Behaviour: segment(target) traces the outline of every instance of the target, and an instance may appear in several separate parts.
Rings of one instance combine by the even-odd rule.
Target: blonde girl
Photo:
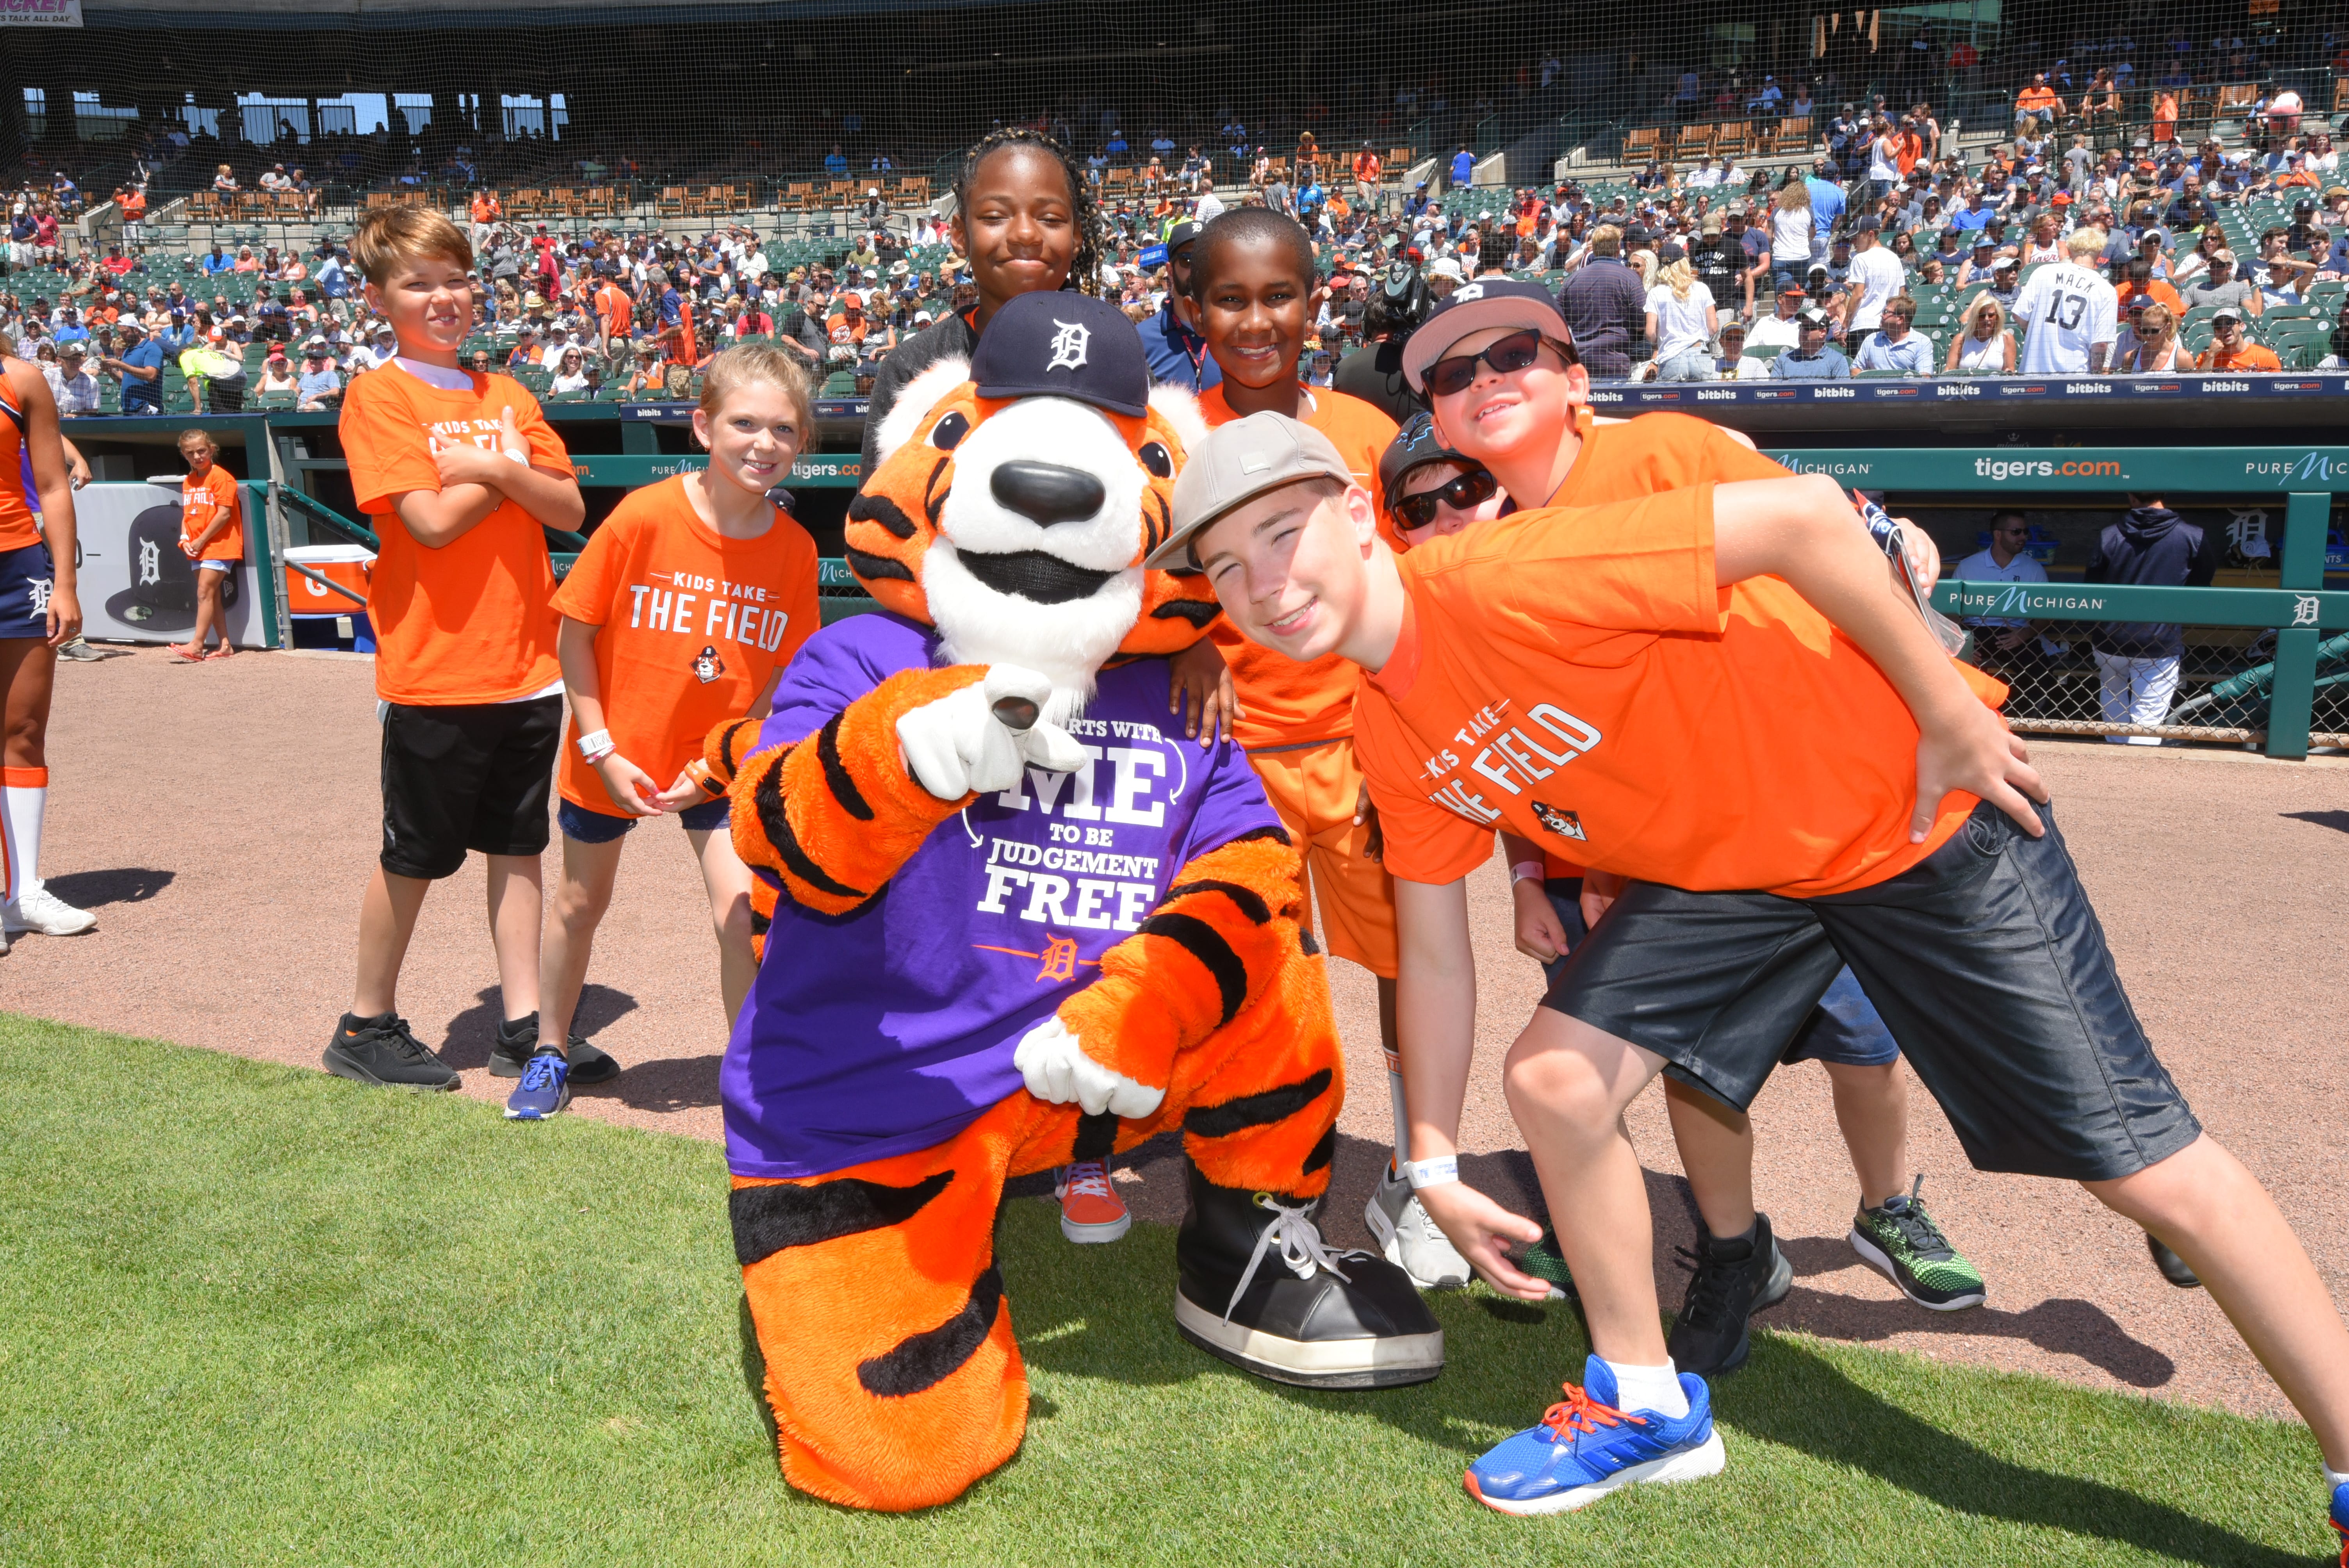
[[[2116,373],[2158,376],[2174,375],[2194,368],[2194,358],[2178,341],[2177,318],[2168,305],[2156,302],[2146,304],[2126,332],[2127,340],[2117,356],[2114,367]]]
[[[1713,379],[1718,373],[1709,347],[1718,329],[1717,309],[1709,286],[1696,280],[1691,263],[1683,253],[1661,265],[1645,301],[1645,328],[1651,346],[1656,381],[1694,381]]]
[[[2012,334],[2007,330],[2003,307],[1986,294],[1979,296],[1965,315],[1966,331],[1953,337],[1945,362],[1946,373],[2013,374],[2015,366],[2016,347]]]
[[[640,819],[677,816],[702,874],[719,947],[720,989],[730,1026],[752,983],[750,874],[733,851],[726,796],[709,787],[700,758],[705,736],[721,719],[765,716],[781,671],[820,623],[815,542],[769,495],[786,481],[812,426],[810,384],[795,362],[776,346],[730,347],[710,363],[692,426],[709,455],[708,466],[629,494],[599,527],[553,601],[561,619],[557,647],[573,718],[557,779],[564,863],[543,953],[539,1041],[507,1114],[531,1119],[562,1108],[571,1081],[601,1081],[620,1069],[573,1032],[595,930],[611,900],[623,841]]]

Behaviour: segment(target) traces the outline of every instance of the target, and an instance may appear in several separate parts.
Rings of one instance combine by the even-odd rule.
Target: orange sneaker
[[[1130,1212],[1113,1190],[1104,1161],[1079,1161],[1055,1171],[1055,1195],[1062,1206],[1061,1227],[1067,1239],[1077,1245],[1112,1243],[1124,1235],[1132,1224]]]

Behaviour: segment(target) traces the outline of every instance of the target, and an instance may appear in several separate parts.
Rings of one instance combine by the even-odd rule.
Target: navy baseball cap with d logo
[[[1019,294],[1001,306],[988,324],[971,361],[971,378],[982,398],[1051,396],[1071,398],[1133,418],[1145,414],[1152,379],[1138,332],[1121,309],[1103,300],[1066,291]]]

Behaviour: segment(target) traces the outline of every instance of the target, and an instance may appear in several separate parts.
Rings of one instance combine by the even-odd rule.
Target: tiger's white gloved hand
[[[1164,1099],[1164,1089],[1148,1088],[1093,1060],[1082,1049],[1081,1040],[1055,1015],[1028,1032],[1015,1050],[1014,1063],[1031,1095],[1050,1103],[1077,1102],[1088,1115],[1109,1110],[1123,1118],[1138,1119],[1153,1114]]]
[[[1040,721],[1022,733],[998,719],[992,707],[1006,696],[1022,699],[1040,710],[1052,693],[1049,678],[1014,665],[992,665],[985,679],[899,717],[895,727],[905,766],[926,790],[941,799],[959,799],[964,794],[997,792],[1015,787],[1026,764],[1069,772],[1087,761],[1084,751],[1063,728]]]

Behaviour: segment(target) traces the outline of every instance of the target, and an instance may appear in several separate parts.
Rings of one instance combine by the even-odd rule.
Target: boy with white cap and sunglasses
[[[1268,413],[1227,424],[1193,451],[1174,492],[1173,531],[1149,564],[1204,570],[1225,610],[1253,641],[1300,660],[1336,651],[1365,669],[1357,747],[1382,817],[1403,920],[1402,1004],[1416,1188],[1429,1213],[1486,1277],[1520,1296],[1538,1291],[1499,1251],[1531,1227],[1457,1181],[1450,1140],[1468,1068],[1475,995],[1464,882],[1501,826],[1630,881],[1509,1052],[1505,1080],[1583,1299],[1594,1345],[1583,1385],[1468,1470],[1470,1492],[1503,1512],[1559,1512],[1631,1482],[1697,1479],[1724,1464],[1704,1382],[1672,1367],[1658,1319],[1645,1187],[1619,1113],[1670,1063],[1733,1105],[1751,1100],[1793,1031],[1848,960],[1979,1167],[2074,1180],[2181,1253],[2309,1424],[2324,1453],[2335,1524],[2349,1529],[2349,1334],[2302,1248],[2254,1177],[2202,1132],[2136,1020],[2026,752],[1992,709],[2003,688],[1953,662],[1833,482],[1816,477],[1692,484],[1609,506],[1568,506],[1588,451],[1533,467],[1526,445],[1565,409],[1568,346],[1506,297],[1423,328],[1406,349],[1406,374],[1431,391],[1437,427],[1514,493],[1551,502],[1397,556],[1380,536],[1371,498],[1317,433]]]

